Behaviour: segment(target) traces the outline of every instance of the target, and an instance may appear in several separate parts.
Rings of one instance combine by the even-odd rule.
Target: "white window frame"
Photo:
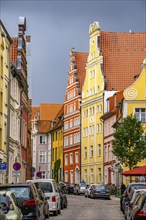
[[[90,157],[93,157],[93,145],[91,145],[90,148]]]
[[[87,147],[84,147],[84,158],[87,158]]]
[[[75,162],[76,164],[79,163],[79,156],[78,152],[75,152]]]
[[[73,163],[73,153],[70,153],[70,165],[74,164]]]
[[[141,123],[145,123],[146,122],[146,108],[142,107],[141,108],[139,107],[140,108],[135,108],[134,112],[135,110],[135,116],[137,120],[143,122]],[[145,115],[145,117],[144,115],[145,120],[142,120],[142,115],[143,113]],[[136,113],[136,109],[140,110],[139,111],[140,112]],[[143,108],[145,111],[142,113],[141,109],[142,110]],[[138,118],[137,116],[138,114]]]
[[[46,151],[40,150],[39,153],[39,163],[46,163]]]
[[[46,136],[44,135],[40,135],[40,144],[46,144]]]
[[[68,182],[68,171],[65,171],[65,182]]]
[[[98,156],[101,156],[101,144],[99,144],[97,145],[98,151]]]
[[[41,175],[41,179],[46,179],[46,171],[41,171],[42,177]]]
[[[65,166],[68,166],[68,154],[65,154]]]

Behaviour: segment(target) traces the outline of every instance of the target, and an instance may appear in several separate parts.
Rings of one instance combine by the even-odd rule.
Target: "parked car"
[[[135,189],[141,188],[145,188],[146,186],[146,184],[145,183],[133,182],[129,184],[124,192],[121,196],[120,201],[120,210],[124,213],[125,202],[127,202],[130,198],[131,200],[131,197],[130,192],[132,188]]]
[[[16,201],[15,197],[12,192],[8,191],[1,191],[0,194],[0,208],[2,209],[6,216],[8,220],[10,219],[11,220],[16,220],[14,219],[22,220],[22,214],[20,210],[17,205],[17,201]]]
[[[49,202],[48,204],[47,199],[45,195],[41,189],[38,189],[39,194],[41,199],[44,203],[44,210],[43,208],[44,212],[44,216],[47,218],[49,218]]]
[[[11,191],[1,191],[0,194],[0,206],[3,211],[5,214],[8,220],[22,220],[22,214],[19,208],[18,208],[16,199],[14,195]]]
[[[20,209],[22,213],[23,217],[22,219],[25,220],[30,220],[34,219],[39,220],[43,220],[45,219],[43,207],[45,206],[40,198],[40,197],[37,189],[33,183],[22,183],[18,184],[11,184],[1,185],[0,188],[0,192],[3,191],[12,191],[16,199],[18,206]]]
[[[67,194],[66,190],[66,186],[63,182],[59,183],[58,188],[58,190],[60,195],[61,209],[64,210],[62,209],[67,208],[68,204],[67,197],[66,192]]]
[[[80,184],[76,184],[74,188],[74,195],[77,195],[84,194],[86,190],[87,184],[85,183],[78,183]]]
[[[146,192],[139,192],[139,194],[135,203],[133,206],[132,210],[131,211],[130,220],[145,220],[146,218]]]
[[[66,184],[66,187],[65,187],[67,194],[73,194],[74,192],[74,190],[75,184],[70,183]]]
[[[135,203],[136,200],[139,193],[145,191],[146,193],[146,189],[134,189],[132,188],[130,193],[131,197],[132,198],[126,201],[128,202],[125,202],[125,206],[124,211],[125,218],[126,220],[130,220],[131,211],[134,203]]]
[[[87,185],[85,192],[85,197],[89,198],[90,197],[90,193],[92,189],[92,186],[95,186],[95,184],[89,184],[91,185]]]
[[[0,207],[0,220],[8,220],[6,216]]]
[[[105,185],[92,185],[90,194],[90,198],[94,199],[97,198],[101,198],[110,199],[110,194],[108,188],[107,190]]]
[[[33,180],[27,180],[27,182],[31,182],[34,183],[37,188],[37,189],[41,189],[44,193],[47,199],[47,201],[49,204],[49,212],[54,212],[52,213],[56,216],[61,213],[60,198],[60,196],[58,190],[57,185],[54,179],[37,179]]]

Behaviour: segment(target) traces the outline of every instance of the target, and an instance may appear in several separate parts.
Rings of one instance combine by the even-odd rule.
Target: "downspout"
[[[104,176],[105,178],[104,165],[104,120],[101,120],[103,124],[102,129],[103,127],[103,183],[105,183]],[[104,108],[105,110],[104,105],[104,100],[105,102],[104,98],[105,94],[103,91],[103,115],[104,113]]]
[[[20,162],[22,166],[22,94],[24,90],[22,89],[20,92]],[[21,174],[21,179],[22,177],[22,172]]]
[[[82,159],[81,155],[82,156],[81,152],[82,150],[82,130],[81,126],[82,122],[82,113],[81,115],[82,110],[81,112],[82,101],[80,101],[80,183],[81,181],[82,174],[81,176],[82,167],[81,165]]]

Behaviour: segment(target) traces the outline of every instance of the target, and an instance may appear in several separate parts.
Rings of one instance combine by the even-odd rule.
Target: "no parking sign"
[[[18,163],[14,163],[13,165],[13,169],[16,171],[17,171],[21,169],[21,164],[17,162]]]

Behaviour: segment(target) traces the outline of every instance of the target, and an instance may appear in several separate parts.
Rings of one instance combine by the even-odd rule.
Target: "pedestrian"
[[[121,185],[121,195],[122,195],[126,188],[126,186],[123,182]]]

